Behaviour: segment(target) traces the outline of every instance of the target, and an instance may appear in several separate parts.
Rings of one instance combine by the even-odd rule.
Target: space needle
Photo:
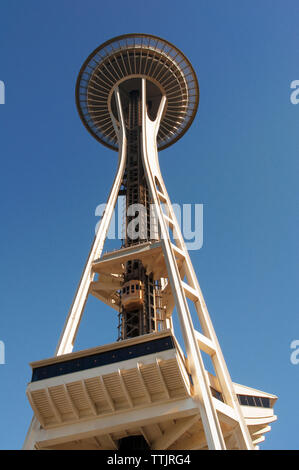
[[[81,120],[88,131],[96,140],[118,154],[118,165],[105,210],[91,248],[72,304],[64,325],[54,357],[31,362],[32,378],[26,391],[34,415],[23,449],[174,450],[215,449],[257,449],[276,417],[272,411],[277,396],[232,382],[183,237],[161,174],[158,152],[171,146],[187,132],[195,117],[199,102],[199,87],[195,72],[189,60],[177,47],[165,40],[149,34],[126,34],[107,41],[92,52],[81,67],[76,84],[76,103]],[[75,340],[89,295],[110,306],[119,319],[116,342],[74,352]],[[104,245],[119,195],[125,198],[124,236],[117,250],[103,253]],[[173,320],[176,314],[183,344],[179,343]],[[182,160],[180,180],[182,185],[186,182]],[[194,327],[194,316],[201,327]],[[212,365],[212,372],[207,366],[207,359]],[[108,177],[100,174],[99,179]]]

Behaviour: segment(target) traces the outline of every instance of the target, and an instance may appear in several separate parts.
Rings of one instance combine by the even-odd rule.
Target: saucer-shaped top
[[[86,60],[80,70],[76,87],[76,102],[81,119],[88,130],[98,141],[114,150],[118,151],[118,142],[110,115],[111,111],[111,101],[114,89],[126,80],[133,78],[143,77],[156,86],[151,89],[158,89],[167,99],[157,138],[157,145],[159,150],[164,149],[178,140],[189,128],[195,116],[199,100],[199,89],[197,79],[192,66],[189,61],[180,50],[167,41],[155,36],[144,34],[127,34],[112,39],[99,46]]]

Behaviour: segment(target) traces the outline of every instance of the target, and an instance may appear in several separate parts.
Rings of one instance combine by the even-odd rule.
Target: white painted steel
[[[194,402],[201,417],[206,441],[210,449],[226,449],[225,438],[220,425],[219,416],[225,414],[227,420],[235,421],[234,437],[240,449],[253,449],[254,447],[247,427],[210,318],[187,250],[164,183],[159,165],[156,140],[166,100],[163,95],[155,122],[148,118],[146,102],[146,80],[142,78],[142,158],[150,195],[156,208],[156,214],[163,252],[173,299],[172,308],[176,307],[186,350],[187,358],[194,384],[194,393],[192,411],[194,416]],[[119,91],[117,87],[116,99],[120,129],[111,113],[119,145],[119,156],[117,172],[108,200],[107,206],[88,258],[72,305],[64,326],[55,354],[58,356],[72,351],[77,332],[94,276],[92,268],[94,261],[101,258],[103,248],[123,177],[126,160],[126,131]],[[34,448],[35,442],[45,443],[65,442],[73,437],[78,438],[93,432],[93,424],[87,422],[83,424],[67,425],[57,430],[46,431],[39,428],[38,420],[34,417],[24,445],[24,449]],[[209,354],[213,362],[217,378],[226,404],[222,403],[212,397],[209,381],[201,354],[201,349]],[[192,416],[178,426],[168,435],[156,442],[154,448],[159,448],[162,442],[169,443],[197,420]],[[122,423],[117,421],[117,415],[113,419],[113,424],[106,423],[105,418],[93,417],[97,422],[97,430],[110,431],[124,424],[125,416],[122,416]],[[197,332],[194,328],[188,304],[187,298],[191,299],[195,306],[203,333]],[[128,424],[133,421],[129,416],[134,416],[133,422],[143,426],[145,421],[133,411],[128,416]],[[132,402],[119,369],[120,384],[127,397],[128,402],[132,407]],[[173,329],[171,311],[167,319],[167,326]],[[170,414],[167,405],[163,405],[158,412]],[[176,255],[184,262],[180,272],[177,262]],[[169,229],[173,231],[175,244],[170,240]],[[76,416],[76,408],[68,396],[72,410]],[[158,361],[157,360],[157,370],[163,379]],[[85,388],[84,393],[90,403],[90,398]],[[111,400],[109,400],[112,411],[115,411]],[[138,365],[139,374],[141,383],[140,365]],[[196,445],[203,442],[202,436]],[[166,209],[166,215],[163,211],[162,203]],[[33,401],[29,392],[29,401]],[[56,409],[57,419],[60,413]],[[93,407],[94,416],[97,412]],[[167,386],[164,391],[167,395]],[[147,400],[150,404],[150,395]],[[48,391],[49,401],[51,397]]]
[[[102,218],[99,228],[94,241],[86,264],[72,305],[68,316],[65,323],[63,331],[56,350],[55,355],[60,355],[68,353],[72,351],[76,335],[83,312],[86,303],[91,282],[93,281],[94,275],[92,271],[92,262],[101,256],[104,244],[116,203],[124,172],[126,160],[126,134],[124,118],[121,105],[119,90],[116,88],[116,99],[119,121],[122,127],[118,128],[115,119],[112,115],[114,125],[118,138],[120,147],[118,165],[116,176],[107,202],[107,206]]]

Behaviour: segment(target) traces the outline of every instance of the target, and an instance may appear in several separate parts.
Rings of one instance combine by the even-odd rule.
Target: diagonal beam
[[[32,392],[26,391],[26,394],[30,404],[33,410],[36,417],[41,425],[42,426],[44,427],[45,425],[44,419],[36,406],[31,393]]]
[[[118,373],[120,381],[120,384],[124,394],[125,394],[127,400],[131,408],[135,407],[134,406],[133,402],[131,398],[125,383],[121,373],[121,371],[122,370],[118,369]]]
[[[169,390],[168,389],[160,368],[160,361],[157,357],[156,359],[156,366],[158,374],[163,386],[163,388],[168,399],[170,398]]]
[[[97,416],[98,413],[97,412],[95,404],[91,398],[85,383],[83,379],[81,382],[81,383],[84,395],[91,408],[94,415]]]
[[[199,415],[197,413],[196,415],[186,418],[181,419],[177,424],[170,426],[170,431],[166,430],[166,432],[159,438],[153,443],[151,448],[154,450],[164,450],[168,448],[172,444],[194,424],[200,419]]]
[[[116,443],[110,434],[108,433],[106,436],[108,439],[111,445],[114,450],[117,450],[118,448]]]
[[[96,446],[100,449],[102,449],[102,447],[99,441],[95,435],[93,438],[93,442],[94,441]]]
[[[52,398],[50,394],[50,392],[48,388],[45,388],[45,392],[49,402],[51,406],[55,416],[58,422],[62,423],[62,419],[61,414],[55,404],[53,399]]]
[[[116,102],[120,127],[118,130],[116,122],[112,124],[115,125],[115,131],[118,136],[119,142],[119,152],[118,167],[110,194],[108,198],[106,210],[105,210],[83,271],[81,277],[76,293],[61,334],[56,350],[55,355],[60,355],[72,352],[75,339],[83,313],[87,299],[90,285],[94,278],[94,273],[92,270],[93,262],[101,256],[104,244],[117,199],[125,168],[126,156],[126,132],[124,119],[122,111],[119,90],[116,88]]]
[[[151,443],[149,438],[145,430],[145,428],[141,426],[139,429],[144,438],[149,446],[151,446]]]
[[[67,400],[69,403],[73,412],[77,419],[80,417],[79,412],[70,394],[66,384],[63,384],[63,387]]]
[[[107,389],[106,384],[105,386],[104,380],[102,376],[99,376],[99,380],[102,387],[105,398],[109,405],[113,412],[114,410],[115,412],[115,407]]]
[[[177,442],[176,442],[171,446],[170,450],[196,450],[201,449],[205,447],[207,447],[207,441],[206,436],[204,430],[202,430],[195,434],[193,434],[190,438],[189,436],[185,437],[184,437]]]
[[[142,367],[141,363],[137,362],[137,370],[138,376],[142,385],[143,388],[146,396],[149,403],[153,402],[152,401],[151,397],[145,382],[142,375],[141,368]]]

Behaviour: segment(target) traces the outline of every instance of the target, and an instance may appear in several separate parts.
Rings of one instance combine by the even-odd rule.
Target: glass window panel
[[[248,405],[251,406],[255,406],[255,404],[254,400],[252,396],[247,396]]]
[[[261,398],[259,397],[254,397],[255,405],[255,406],[259,407],[263,406],[261,400]]]
[[[270,408],[270,399],[266,397],[261,397],[262,406],[268,408]]]
[[[239,395],[240,404],[244,406],[247,406],[248,405],[247,396],[243,395]]]

